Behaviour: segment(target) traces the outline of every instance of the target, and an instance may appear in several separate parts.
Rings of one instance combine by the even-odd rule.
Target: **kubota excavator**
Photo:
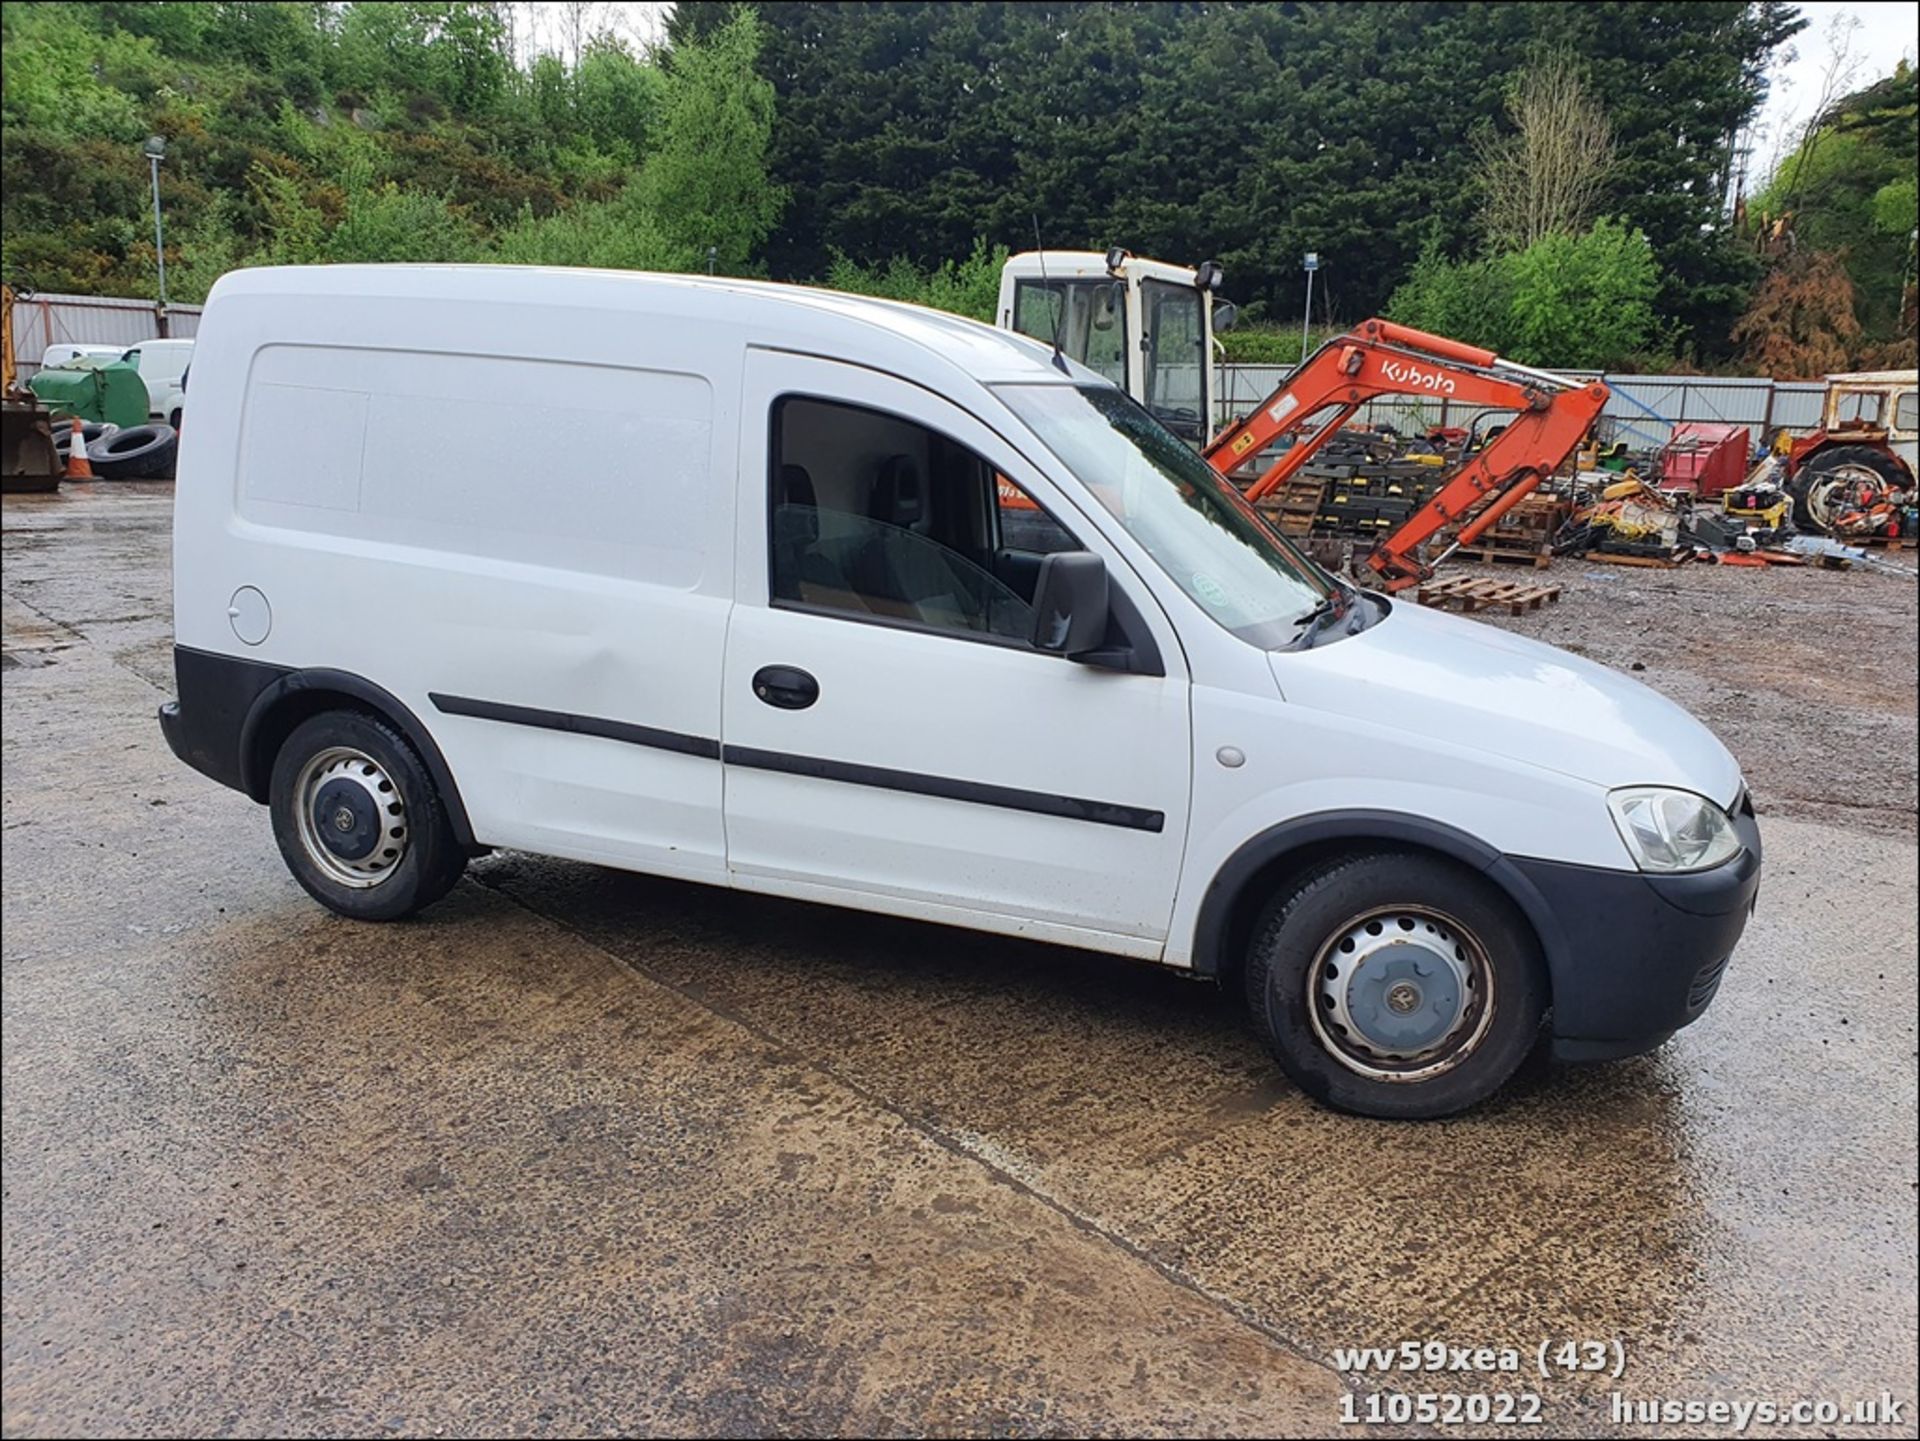
[[[1393,592],[1431,578],[1434,566],[1461,545],[1470,545],[1553,473],[1587,433],[1609,398],[1608,387],[1596,381],[1582,382],[1501,359],[1493,352],[1380,319],[1371,319],[1321,347],[1283,384],[1242,420],[1224,429],[1202,451],[1215,470],[1229,478],[1288,434],[1300,434],[1296,442],[1245,490],[1254,502],[1278,489],[1367,402],[1389,395],[1414,395],[1517,413],[1514,420],[1461,464],[1421,508],[1374,546],[1367,562]],[[1421,560],[1417,548],[1455,521],[1464,521],[1449,549],[1431,563]]]

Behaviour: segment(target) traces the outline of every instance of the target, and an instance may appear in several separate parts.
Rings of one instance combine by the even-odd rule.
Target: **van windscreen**
[[[1336,583],[1283,539],[1226,480],[1125,393],[1105,385],[1011,384],[994,387],[997,394],[1079,478],[1086,488],[1204,611],[1235,635],[1266,649],[1293,642],[1304,619],[1336,590]]]

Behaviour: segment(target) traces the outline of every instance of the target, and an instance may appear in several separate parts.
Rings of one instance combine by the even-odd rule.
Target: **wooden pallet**
[[[1455,576],[1437,579],[1422,584],[1416,593],[1421,605],[1443,608],[1456,603],[1465,612],[1505,606],[1513,616],[1538,608],[1547,603],[1557,603],[1562,592],[1559,585],[1497,580],[1491,578]]]
[[[1488,544],[1484,540],[1470,547],[1464,547],[1453,552],[1449,560],[1471,560],[1489,563],[1499,562],[1530,565],[1537,569],[1544,569],[1551,565],[1553,558],[1551,549],[1545,543],[1529,546],[1515,546],[1504,544]]]
[[[1288,536],[1304,536],[1310,532],[1324,500],[1328,482],[1323,479],[1295,475],[1282,485],[1277,493],[1265,497],[1257,503],[1260,509],[1274,518],[1279,530]]]
[[[1633,567],[1671,569],[1681,564],[1682,560],[1677,557],[1662,557],[1608,552],[1594,549],[1577,558],[1588,561],[1606,564]]]

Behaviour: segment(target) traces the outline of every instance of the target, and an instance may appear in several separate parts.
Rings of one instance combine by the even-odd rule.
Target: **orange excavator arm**
[[[1391,395],[1411,395],[1518,413],[1505,429],[1452,474],[1427,503],[1375,546],[1367,561],[1393,591],[1430,578],[1433,568],[1419,559],[1417,548],[1450,524],[1477,510],[1461,529],[1455,544],[1470,544],[1549,477],[1578,444],[1603,409],[1610,392],[1599,382],[1584,383],[1501,360],[1494,352],[1374,318],[1322,347],[1284,384],[1241,421],[1221,432],[1202,452],[1214,469],[1227,476],[1281,438],[1315,424],[1245,491],[1254,502],[1282,486],[1368,401]]]

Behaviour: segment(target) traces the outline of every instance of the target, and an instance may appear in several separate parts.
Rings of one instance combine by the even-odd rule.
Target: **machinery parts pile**
[[[1662,560],[1673,560],[1680,545],[1682,525],[1678,500],[1632,475],[1606,486],[1585,505],[1578,506],[1553,543],[1554,553],[1584,555],[1595,553]]]
[[[1554,554],[1642,564],[1677,564],[1688,560],[1739,566],[1796,565],[1813,561],[1828,568],[1845,569],[1855,564],[1877,565],[1861,550],[1831,537],[1798,533],[1792,521],[1795,499],[1790,491],[1781,455],[1765,457],[1739,484],[1722,492],[1718,507],[1689,490],[1656,486],[1635,476],[1581,493],[1573,515],[1554,540]],[[1910,501],[1903,519],[1893,522],[1912,535],[1913,515]]]

